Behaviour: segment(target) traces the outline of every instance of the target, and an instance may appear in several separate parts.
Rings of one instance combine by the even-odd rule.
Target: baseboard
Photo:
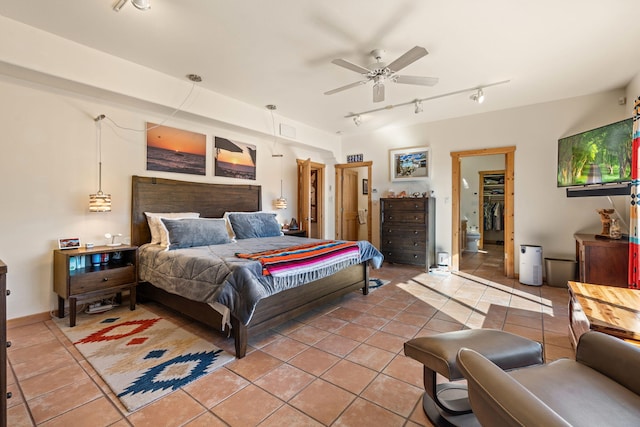
[[[46,321],[51,319],[51,312],[45,312],[43,313],[33,314],[31,315],[7,320],[7,329],[10,329],[29,325],[37,323]],[[57,316],[57,311],[53,314]]]

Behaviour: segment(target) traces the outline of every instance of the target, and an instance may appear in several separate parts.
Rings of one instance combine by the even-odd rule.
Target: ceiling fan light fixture
[[[146,10],[150,9],[150,0],[131,0],[131,2],[137,9],[142,10]]]
[[[482,89],[480,87],[475,94],[474,92],[470,97],[470,99],[479,104],[482,104],[484,101],[485,97]]]

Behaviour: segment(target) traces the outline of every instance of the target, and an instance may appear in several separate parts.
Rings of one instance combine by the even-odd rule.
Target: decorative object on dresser
[[[578,261],[578,279],[580,282],[621,287],[628,287],[629,247],[628,239],[617,239],[599,238],[595,235],[591,234],[575,234],[574,237],[576,241],[576,258]]]
[[[108,385],[126,408],[131,412],[212,372],[234,359],[233,355],[215,346],[206,340],[197,336],[180,326],[139,306],[137,310],[131,312],[125,307],[118,307],[108,313],[93,315],[80,313],[78,325],[74,327],[68,327],[63,319],[54,319],[56,324]]]
[[[0,319],[0,427],[7,427],[7,399],[12,398],[11,393],[7,393],[7,378],[6,374],[7,362],[7,348],[12,344],[7,341],[6,328],[6,298],[10,293],[10,291],[6,289],[6,280],[7,266],[0,259],[0,308],[3,316]]]
[[[408,264],[423,266],[427,269],[436,264],[435,253],[435,198],[429,197],[425,198],[384,198],[380,199],[381,249],[386,261],[395,263]]]
[[[115,294],[120,302],[122,290],[130,290],[130,309],[134,311],[136,300],[137,270],[137,246],[122,245],[117,247],[105,246],[96,246],[92,248],[83,248],[68,250],[54,250],[54,290],[58,296],[58,317],[62,319],[65,315],[65,300],[69,301],[70,326],[72,327],[76,325],[77,301],[97,301],[107,296]]]
[[[581,335],[589,331],[593,330],[617,337],[640,347],[640,291],[631,289],[569,281],[569,329],[571,342],[575,349]]]

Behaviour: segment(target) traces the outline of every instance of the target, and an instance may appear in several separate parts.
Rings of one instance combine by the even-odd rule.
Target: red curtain
[[[634,105],[633,124],[632,164],[631,176],[632,180],[631,186],[630,213],[629,248],[629,272],[628,277],[629,287],[633,289],[640,289],[640,187],[640,164],[639,160],[640,140],[640,96],[635,101]]]

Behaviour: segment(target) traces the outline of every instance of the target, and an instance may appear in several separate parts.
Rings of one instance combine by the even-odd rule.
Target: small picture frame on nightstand
[[[76,249],[80,248],[80,239],[78,238],[61,238],[59,239],[58,240],[58,247],[63,250],[66,249]]]

